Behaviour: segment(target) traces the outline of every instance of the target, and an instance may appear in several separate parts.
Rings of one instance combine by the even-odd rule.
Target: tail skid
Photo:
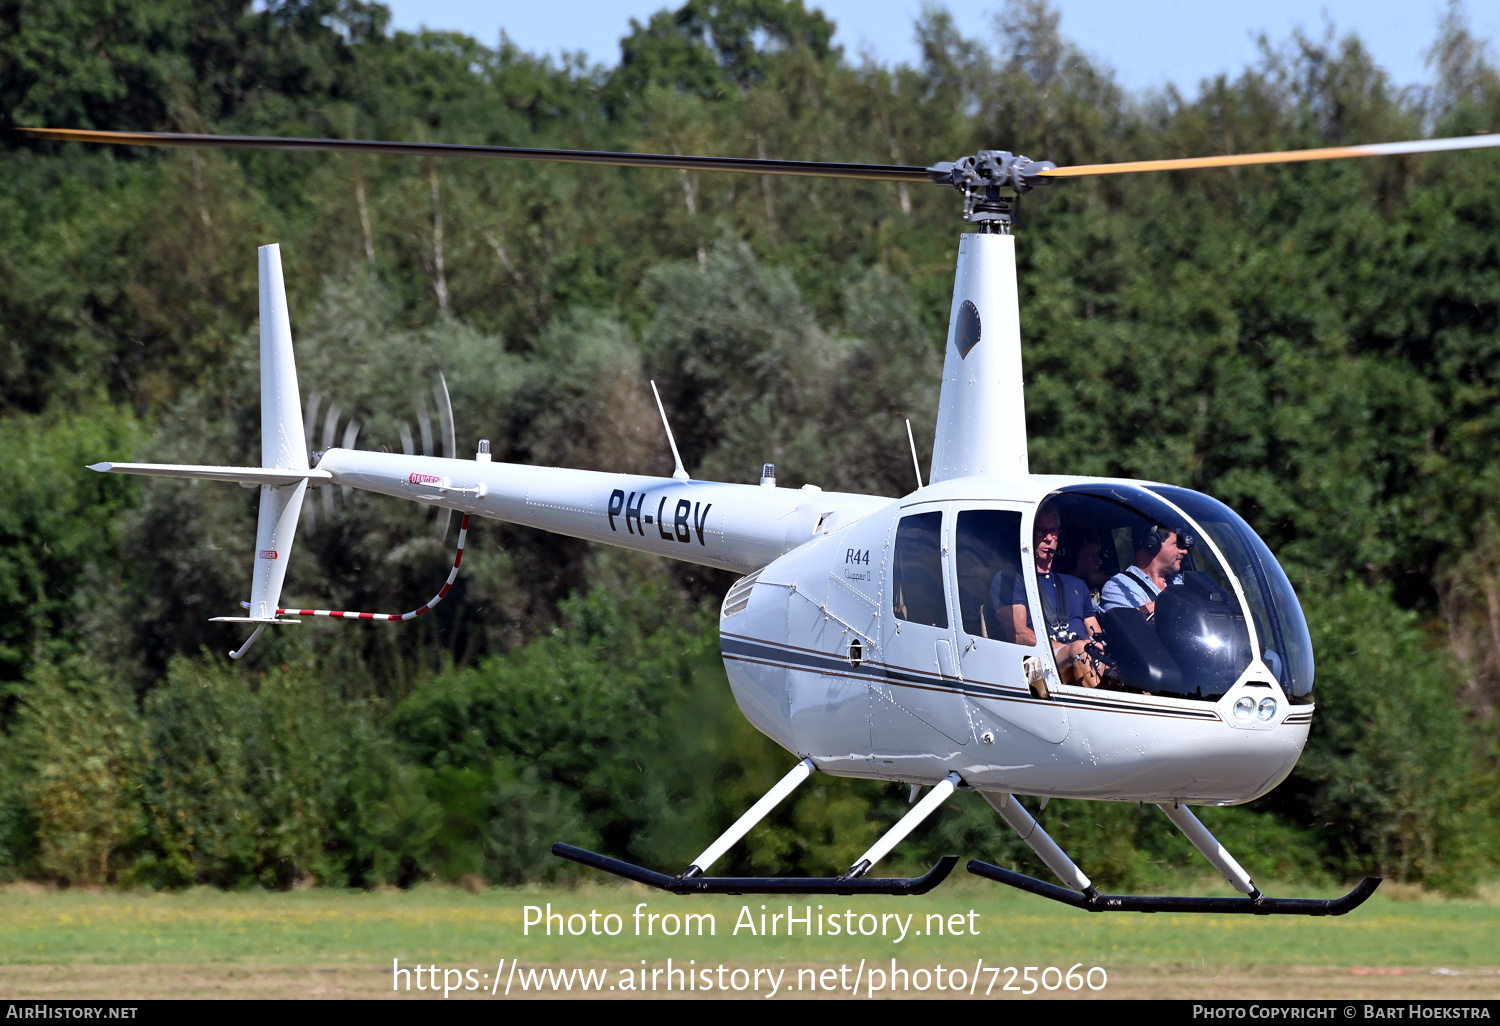
[[[237,650],[229,653],[231,659],[240,659],[256,641],[267,626],[275,624],[294,624],[302,621],[278,618],[285,614],[304,616],[391,622],[403,622],[414,619],[428,612],[444,599],[456,581],[465,548],[470,516],[466,513],[462,518],[455,559],[447,579],[437,594],[422,606],[414,610],[397,614],[334,610],[276,608],[274,618],[248,617],[214,617],[213,621],[253,623],[259,625],[248,640]],[[243,606],[250,608],[252,603],[244,602]]]
[[[450,591],[457,578],[466,543],[466,538],[471,516],[466,513],[462,518],[454,562],[447,579],[438,592],[426,603],[417,609],[402,613],[383,613],[279,607],[275,611],[278,616],[285,614],[316,617],[354,619],[390,622],[402,622],[414,619],[428,612],[442,601]],[[272,620],[266,622],[301,622],[284,620]],[[245,617],[245,622],[260,622]],[[231,618],[217,618],[225,621]]]

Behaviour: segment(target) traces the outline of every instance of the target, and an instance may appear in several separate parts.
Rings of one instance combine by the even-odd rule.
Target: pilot
[[[1082,664],[1086,661],[1085,648],[1090,638],[1100,631],[1087,583],[1077,577],[1061,573],[1054,565],[1063,538],[1060,517],[1055,508],[1045,505],[1034,518],[1033,549],[1039,590],[1049,637],[1064,681],[1072,682],[1076,678],[1090,686],[1098,678],[1089,675]],[[1017,644],[1034,645],[1036,640],[1023,578],[1018,574],[1002,572],[992,579],[989,605],[1007,619]],[[1070,670],[1076,661],[1079,665],[1076,673]]]
[[[1181,583],[1181,567],[1192,541],[1186,532],[1179,528],[1150,524],[1136,527],[1133,533],[1135,563],[1106,582],[1100,592],[1100,605],[1103,610],[1126,607],[1141,609],[1148,618],[1153,617],[1156,597],[1169,585]]]

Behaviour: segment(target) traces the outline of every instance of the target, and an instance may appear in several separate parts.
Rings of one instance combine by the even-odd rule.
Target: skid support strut
[[[1051,871],[1070,888],[1087,896],[1097,893],[1088,878],[1011,794],[983,792],[985,799],[1031,848]]]
[[[877,862],[887,854],[956,791],[961,780],[958,772],[951,772],[865,853],[855,863],[847,875],[850,879],[862,877]]]
[[[1067,887],[1062,887],[978,860],[968,862],[968,872],[1089,911],[1276,914],[1323,916],[1346,914],[1364,902],[1378,887],[1381,878],[1365,877],[1348,894],[1332,899],[1271,898],[1261,893],[1236,861],[1186,807],[1176,803],[1159,806],[1205,856],[1245,897],[1241,898],[1107,895],[1099,893],[1079,869],[1011,795],[984,793],[988,801]]]
[[[600,869],[640,883],[679,894],[708,893],[751,894],[922,894],[943,882],[957,863],[957,856],[944,856],[923,876],[911,878],[870,878],[862,875],[939,806],[957,788],[958,774],[951,774],[865,853],[846,876],[833,878],[707,877],[703,873],[813,773],[815,767],[810,759],[804,759],[703,852],[684,873],[675,877],[559,842],[552,845],[553,854],[590,867]]]
[[[1261,897],[1261,892],[1255,887],[1248,874],[1186,806],[1175,803],[1161,803],[1157,806],[1184,834],[1190,841],[1226,879],[1235,888],[1253,899]]]
[[[716,861],[776,807],[786,797],[816,771],[811,759],[804,758],[765,795],[691,863],[684,877],[700,877]]]

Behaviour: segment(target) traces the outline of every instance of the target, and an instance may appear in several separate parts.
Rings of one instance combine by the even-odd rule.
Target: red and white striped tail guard
[[[311,609],[276,608],[277,616],[287,614],[318,617],[358,619],[376,621],[406,621],[414,619],[431,610],[448,594],[457,577],[465,547],[470,515],[466,513],[462,519],[457,542],[457,549],[454,561],[447,579],[437,594],[421,607],[404,613],[379,613],[351,611]]]

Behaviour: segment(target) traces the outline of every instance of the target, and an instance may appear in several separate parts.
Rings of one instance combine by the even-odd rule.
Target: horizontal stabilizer
[[[221,616],[209,618],[211,622],[249,623],[266,625],[285,624],[299,624],[300,620],[273,618],[264,618]]]
[[[314,469],[289,469],[187,465],[118,463],[101,462],[87,467],[97,472],[223,481],[252,485],[285,485],[305,480],[314,481],[329,481],[332,475],[326,471]]]

